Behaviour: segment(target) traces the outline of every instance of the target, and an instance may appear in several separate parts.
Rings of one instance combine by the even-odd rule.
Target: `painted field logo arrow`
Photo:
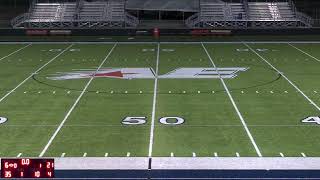
[[[97,72],[93,69],[77,70],[72,71],[74,72],[60,72],[51,75],[47,78],[51,80],[63,80],[78,79],[96,77],[112,78],[127,79],[155,79],[155,74],[152,68],[103,68]],[[219,73],[221,77],[226,79],[237,77],[238,72],[243,71],[241,72],[248,70],[249,68],[234,67],[220,68],[203,68],[201,67],[197,68],[179,68],[165,74],[157,76],[161,79],[215,79],[219,78]]]

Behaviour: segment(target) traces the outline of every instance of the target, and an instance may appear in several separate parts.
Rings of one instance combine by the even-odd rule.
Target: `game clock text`
[[[1,178],[54,178],[54,159],[29,159],[26,158],[22,159],[1,159]]]

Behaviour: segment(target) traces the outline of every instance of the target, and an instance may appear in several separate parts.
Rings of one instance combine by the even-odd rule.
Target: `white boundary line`
[[[259,57],[271,67],[275,70],[280,74],[281,74],[283,78],[287,80],[299,93],[304,96],[304,98],[310,102],[316,109],[320,111],[320,107],[306,95],[290,80],[285,76],[283,72],[281,72],[269,62],[263,57],[248,45],[249,44],[244,43],[242,43],[246,46],[255,54]]]
[[[157,43],[164,44],[202,44],[200,43],[207,44],[234,44],[251,43],[255,43],[260,44],[258,43],[269,44],[286,44],[290,43],[297,44],[308,44],[306,43],[313,44],[320,44],[320,41],[241,41],[243,42],[235,41],[214,41],[210,42],[190,41],[174,41],[170,42],[166,41],[161,42],[143,41],[125,41],[121,42],[113,41],[108,42],[90,41],[79,41],[67,42],[59,41],[61,42],[55,41],[57,42],[52,41],[44,42],[34,42],[30,41],[20,42],[15,42],[11,41],[13,42],[0,42],[0,44],[31,44],[29,43],[36,44],[115,44],[113,43],[122,44],[159,44]]]
[[[98,72],[109,57],[113,51],[114,49],[117,45],[117,43],[116,42],[105,58],[100,65],[96,70],[94,74],[87,83],[83,90],[82,90],[81,94],[80,94],[75,102],[67,113],[62,121],[44,148],[41,152],[39,156],[39,157],[43,157],[47,150],[50,146],[53,141],[63,126],[64,124],[71,114],[80,101],[80,100],[83,96],[89,86],[93,80],[95,76],[96,73]]]
[[[156,66],[155,76],[154,87],[153,101],[152,112],[152,117],[150,133],[149,145],[149,149],[148,156],[150,159],[152,156],[153,148],[154,134],[155,120],[156,106],[157,94],[158,76],[159,56],[160,58],[160,43],[158,43],[157,51]]]
[[[6,58],[24,49],[32,45],[32,43],[29,43],[29,44],[25,46],[20,48],[21,49],[18,49],[15,51],[1,58],[0,57],[0,61],[1,61]]]
[[[34,75],[36,74],[49,64],[65,52],[73,46],[73,44],[72,44],[69,46],[53,58],[45,64],[38,69],[33,73],[25,79],[18,85],[13,89],[10,91],[0,99],[0,103],[1,102],[11,94],[18,88],[22,85]]]
[[[289,43],[287,44],[299,51],[310,57],[319,62],[320,62],[320,60],[317,58],[308,53],[297,47]]]
[[[222,84],[223,84],[224,88],[226,91],[233,106],[236,111],[247,134],[252,144],[253,145],[256,152],[259,157],[262,157],[262,155],[259,148],[256,143],[244,119],[235,102],[223,78],[222,78],[220,73],[212,59],[204,44],[202,44],[202,46],[211,62],[213,66],[218,74],[219,78],[220,79]]]

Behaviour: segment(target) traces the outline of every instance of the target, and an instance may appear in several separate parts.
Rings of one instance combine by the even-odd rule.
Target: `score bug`
[[[22,158],[20,159],[16,158],[12,158],[14,159],[1,159],[1,178],[54,178],[54,159],[36,159]]]

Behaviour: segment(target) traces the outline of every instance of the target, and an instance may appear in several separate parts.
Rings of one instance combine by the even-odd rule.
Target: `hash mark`
[[[214,156],[217,157],[218,157],[218,156],[217,152],[214,152]]]
[[[18,157],[21,157],[22,153],[20,153],[16,156]]]
[[[63,153],[62,152],[61,157],[65,157],[65,154],[67,153]]]
[[[105,157],[108,157],[109,154],[107,153],[105,153]]]
[[[87,153],[85,153],[84,152],[83,157],[86,157],[87,155]]]
[[[236,156],[239,157],[240,157],[240,155],[237,151],[236,153]]]
[[[127,152],[127,155],[125,156],[130,157],[130,152]]]
[[[305,153],[301,153],[301,154],[303,157],[307,157]]]
[[[283,157],[284,157],[284,154],[280,152],[280,156]]]
[[[196,157],[196,153],[194,151],[192,154],[193,157]]]
[[[174,157],[174,153],[172,151],[170,155],[172,157]]]

